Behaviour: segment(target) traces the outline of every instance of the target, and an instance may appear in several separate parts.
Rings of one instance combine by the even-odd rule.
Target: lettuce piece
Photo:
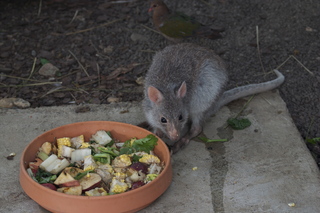
[[[157,137],[151,134],[150,134],[145,137],[146,138],[138,139],[137,139],[132,142],[132,140],[126,141],[122,148],[120,150],[120,155],[123,154],[131,154],[137,152],[143,152],[150,153],[150,151],[152,151],[157,144],[158,139],[157,138]]]

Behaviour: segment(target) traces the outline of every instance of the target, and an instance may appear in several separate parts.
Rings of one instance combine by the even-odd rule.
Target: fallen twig
[[[235,117],[235,118],[239,118],[238,117],[244,110],[252,100],[253,99],[255,95],[252,95],[248,101],[246,103]]]
[[[102,85],[101,84],[100,72],[100,68],[98,63],[96,63],[97,70],[98,78],[98,86]]]
[[[161,34],[161,33],[153,29],[148,27],[145,25],[142,24],[140,25],[147,29],[156,33]]]
[[[262,62],[260,49],[259,40],[259,29],[257,25],[256,27],[256,39],[257,47],[258,55],[261,67],[263,71],[264,74],[265,72],[265,70]]]
[[[281,67],[291,58],[295,59],[303,68],[313,76],[314,76],[314,73],[311,71],[300,62],[294,55],[290,55],[284,62],[279,65],[276,69],[279,69]]]
[[[115,20],[114,20],[110,22],[105,23],[97,26],[81,30],[75,32],[71,32],[64,34],[67,35],[71,35],[85,32],[90,31],[94,29],[102,27],[113,24],[114,23],[121,21],[123,19],[117,19]],[[57,35],[62,35],[60,34],[59,34]]]
[[[74,21],[79,11],[80,10],[76,10],[74,15],[72,19],[69,23],[70,24]]]
[[[75,58],[79,65],[88,77],[89,77],[89,75],[84,67],[75,55],[69,50],[68,50],[71,55]]]
[[[41,13],[42,7],[42,0],[40,0],[39,3],[38,13],[37,15],[39,18]]]
[[[27,81],[30,79],[33,74],[33,72],[34,72],[37,59],[35,56],[33,64],[29,77],[28,76]]]
[[[42,81],[34,79],[30,79],[19,77],[8,75],[0,73],[0,76],[8,77],[9,78],[13,78],[26,81],[43,82]]]
[[[89,94],[88,92],[83,89],[79,88],[72,88],[58,87],[59,88],[54,88],[50,90],[43,95],[42,94],[41,98],[45,97],[45,96],[55,92],[60,92],[64,91],[62,92],[70,91],[85,92],[83,93]],[[72,96],[74,97],[73,94]]]
[[[106,76],[105,80],[111,80],[116,78],[120,75],[125,74],[131,71],[137,66],[142,65],[139,63],[132,63],[124,67],[119,67],[117,68],[113,71],[107,76]]]
[[[12,85],[0,86],[0,88],[4,88],[15,87],[23,87],[34,86],[38,86],[50,84],[57,84],[61,85],[63,83],[61,82],[43,82],[39,83],[30,84],[16,85]]]

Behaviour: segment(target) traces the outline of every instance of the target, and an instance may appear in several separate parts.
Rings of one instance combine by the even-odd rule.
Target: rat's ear
[[[148,89],[148,96],[151,101],[157,104],[162,101],[163,97],[162,93],[156,88],[152,86],[149,86]]]
[[[177,97],[179,98],[183,98],[186,94],[187,90],[187,86],[185,80],[181,85],[178,91],[177,92]]]

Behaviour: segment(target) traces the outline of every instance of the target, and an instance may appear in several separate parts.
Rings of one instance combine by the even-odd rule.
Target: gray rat
[[[177,152],[181,147],[189,143],[189,140],[201,133],[205,118],[216,112],[223,106],[234,100],[250,95],[274,89],[283,83],[284,77],[279,71],[275,70],[277,78],[271,81],[258,84],[252,84],[225,91],[225,87],[228,81],[228,76],[225,64],[221,58],[215,54],[213,50],[188,43],[182,43],[176,45],[168,46],[161,51],[156,53],[154,57],[151,65],[146,75],[145,84],[143,106],[144,111],[147,121],[154,131],[160,137],[167,136],[174,144],[172,148],[173,153]]]

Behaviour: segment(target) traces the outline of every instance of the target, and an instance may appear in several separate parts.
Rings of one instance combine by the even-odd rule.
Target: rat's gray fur
[[[228,81],[226,66],[220,57],[215,54],[213,50],[201,47],[194,44],[184,43],[170,46],[157,53],[154,57],[145,79],[145,97],[143,103],[144,111],[148,122],[158,136],[166,135],[171,140],[176,142],[173,148],[174,152],[178,151],[180,147],[188,143],[190,139],[196,136],[202,131],[202,127],[205,119],[209,114],[217,112],[221,107],[234,100],[250,95],[273,89],[283,83],[284,77],[280,72],[275,71],[278,77],[274,80],[259,84],[253,84],[236,88],[226,91],[224,89]],[[191,126],[187,133],[183,135],[183,131],[189,122],[191,122]],[[166,123],[161,122],[161,118],[165,118]],[[183,93],[185,89],[186,84],[186,93]]]

